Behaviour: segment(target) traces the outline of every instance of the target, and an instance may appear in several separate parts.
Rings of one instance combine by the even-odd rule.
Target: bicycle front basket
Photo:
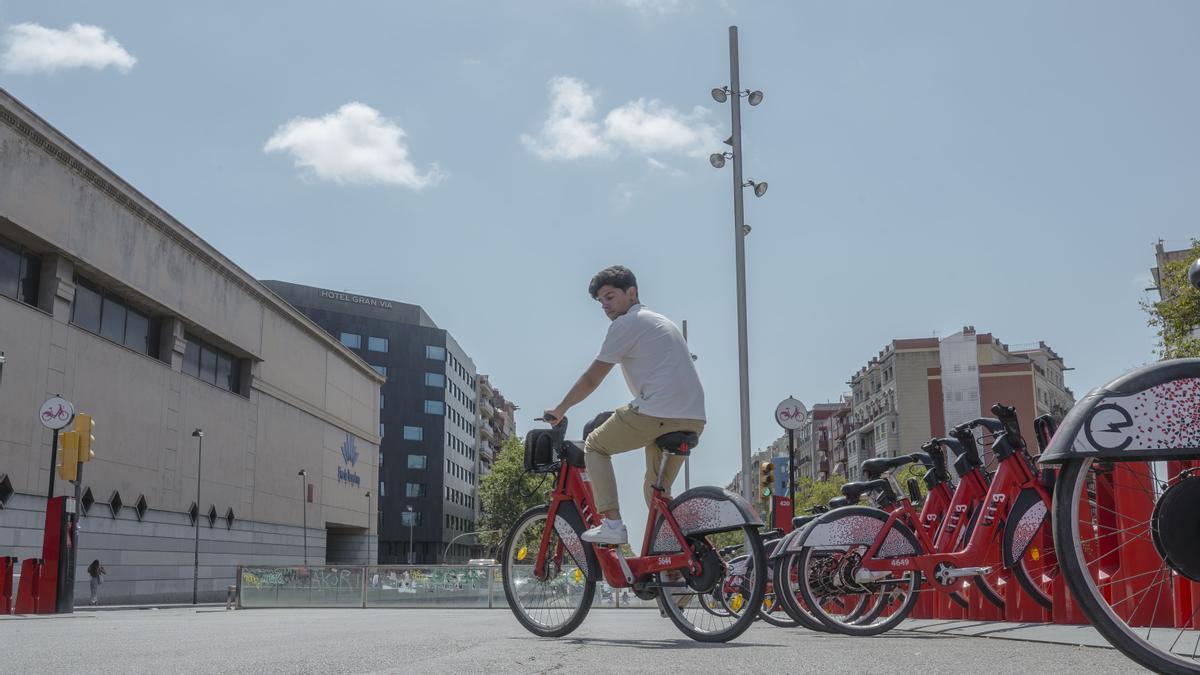
[[[528,471],[536,473],[547,473],[553,471],[558,465],[556,458],[555,447],[559,441],[557,433],[552,429],[536,429],[527,433],[525,440],[524,468]]]

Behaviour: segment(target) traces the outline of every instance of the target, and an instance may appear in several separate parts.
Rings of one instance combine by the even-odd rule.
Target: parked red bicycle
[[[519,622],[532,633],[548,638],[569,634],[582,623],[592,605],[596,582],[602,578],[613,588],[630,588],[642,600],[655,600],[680,631],[697,641],[724,642],[739,636],[754,621],[757,611],[714,611],[714,603],[761,608],[767,576],[766,559],[759,533],[761,517],[742,497],[716,487],[695,487],[670,500],[656,478],[641,555],[627,558],[618,547],[588,544],[579,537],[585,530],[601,523],[585,468],[582,442],[564,440],[568,420],[564,419],[554,428],[530,431],[525,440],[525,469],[555,476],[549,504],[530,509],[519,517],[503,543],[501,566],[506,599]],[[730,551],[747,557],[734,600],[721,590],[729,569],[712,537],[721,533]],[[687,455],[698,442],[697,433],[674,431],[655,440],[664,453],[657,476],[661,476],[669,455]]]
[[[996,404],[991,410],[999,419],[979,418],[957,428],[959,438],[967,438],[962,432],[981,427],[993,435],[992,451],[998,463],[968,535],[956,535],[961,522],[948,532],[956,505],[952,499],[950,516],[934,537],[927,528],[917,526],[921,519],[890,473],[869,486],[895,498],[889,510],[853,505],[818,517],[788,548],[800,553],[799,569],[810,570],[809,560],[819,555],[827,562],[813,573],[798,576],[798,587],[807,607],[831,630],[852,635],[873,635],[889,630],[908,616],[923,580],[928,580],[937,592],[954,593],[966,579],[992,574],[995,563],[1008,570],[1035,599],[1048,604],[1058,572],[1057,558],[1047,542],[1050,496],[1035,468],[1022,440],[1014,408]],[[850,598],[872,596],[887,605],[874,622],[848,622],[842,614],[828,611],[832,598]],[[958,489],[974,490],[964,477]],[[965,517],[970,507],[958,511]]]

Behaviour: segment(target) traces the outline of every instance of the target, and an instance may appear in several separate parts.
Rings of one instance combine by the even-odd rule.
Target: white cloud
[[[633,184],[625,182],[621,182],[616,185],[612,194],[612,204],[615,211],[620,212],[626,211],[632,204],[637,194]]]
[[[683,171],[652,157],[646,157],[647,165],[652,169],[663,172],[669,176],[676,177],[684,175]]]
[[[521,134],[521,140],[526,147],[543,159],[573,159],[608,154],[609,145],[601,138],[598,124],[590,119],[595,112],[594,96],[583,81],[575,78],[562,76],[551,79],[549,85],[551,102],[549,114],[537,137]]]
[[[676,152],[699,157],[720,143],[716,128],[704,121],[708,113],[705,109],[696,106],[690,114],[685,115],[654,100],[638,99],[612,110],[604,119],[605,137],[646,153],[657,152]]]
[[[419,190],[436,184],[445,176],[434,164],[426,173],[421,173],[410,159],[404,129],[382,117],[378,111],[363,103],[351,102],[342,106],[335,112],[320,118],[298,117],[280,126],[263,147],[266,153],[281,151],[290,153],[297,167],[310,170],[318,178],[339,183],[385,183]]]
[[[699,106],[685,114],[656,100],[638,99],[614,108],[605,115],[601,124],[594,121],[596,111],[595,94],[579,79],[561,76],[550,80],[551,101],[548,116],[537,136],[522,133],[521,138],[526,147],[545,160],[565,160],[612,154],[617,147],[642,155],[672,153],[702,157],[720,145],[717,128],[707,122],[709,112]],[[661,161],[648,157],[651,168],[667,169]]]
[[[644,14],[648,14],[655,13],[663,15],[673,13],[683,7],[685,3],[681,0],[621,0],[621,4],[628,8],[635,10]]]
[[[103,28],[91,25],[73,24],[66,30],[58,30],[31,23],[20,23],[9,27],[4,37],[7,48],[0,57],[0,66],[7,73],[28,74],[40,72],[52,73],[61,69],[88,67],[98,70],[111,66],[123,73],[128,73],[138,60],[126,51],[115,39],[107,35]]]

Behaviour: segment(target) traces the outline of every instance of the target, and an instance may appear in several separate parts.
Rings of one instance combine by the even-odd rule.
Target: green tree
[[[803,515],[811,508],[818,505],[823,506],[830,500],[841,495],[840,487],[847,481],[844,477],[835,474],[829,478],[819,481],[809,477],[802,476],[797,478],[793,512],[797,515]]]
[[[483,477],[479,489],[482,513],[479,525],[480,543],[490,549],[498,548],[518,517],[529,508],[546,503],[546,491],[551,484],[546,476],[527,473],[524,468],[524,447],[522,441],[514,435],[505,440],[489,474]]]
[[[1188,283],[1187,270],[1192,261],[1200,257],[1200,240],[1193,240],[1189,255],[1182,259],[1164,263],[1159,270],[1159,286],[1164,300],[1157,302],[1146,300],[1140,302],[1141,308],[1149,314],[1148,325],[1156,329],[1159,340],[1158,351],[1161,360],[1200,356],[1200,337],[1193,336],[1193,332],[1200,324],[1200,292]]]

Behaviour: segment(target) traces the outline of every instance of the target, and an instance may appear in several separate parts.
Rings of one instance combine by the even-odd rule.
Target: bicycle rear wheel
[[[560,516],[558,525],[551,533],[547,548],[545,573],[537,575],[534,568],[543,534],[547,525],[548,507],[540,505],[523,513],[507,536],[502,548],[502,568],[504,590],[509,606],[520,623],[530,632],[543,637],[560,637],[573,631],[583,621],[591,607],[595,591],[595,581],[589,577],[587,570],[597,570],[597,562],[590,546],[578,540],[574,529]]]
[[[921,578],[918,572],[891,574],[884,578],[867,582],[853,581],[858,571],[861,558],[870,546],[864,545],[853,545],[834,548],[804,548],[801,553],[801,569],[817,568],[813,561],[814,556],[828,556],[828,560],[819,567],[820,571],[800,577],[798,586],[805,603],[815,617],[833,632],[855,636],[877,635],[892,629],[907,617],[917,599]],[[866,613],[861,611],[863,602],[871,603]],[[852,612],[843,612],[839,607],[853,608]]]
[[[810,630],[821,632],[831,632],[828,628],[809,611],[799,591],[800,562],[801,554],[794,552],[785,554],[775,560],[773,577],[778,601],[789,615],[799,625]]]
[[[704,538],[688,538],[694,552],[704,568],[699,575],[684,575],[682,580],[669,579],[670,573],[658,573],[657,579],[662,588],[658,599],[660,607],[682,632],[695,640],[705,642],[725,642],[737,637],[753,623],[762,604],[767,578],[767,561],[757,529],[748,525],[737,530],[742,534],[741,551],[744,559],[726,569],[718,554]],[[718,595],[729,610],[728,614],[720,615],[706,609],[701,598],[721,589]]]
[[[1062,466],[1054,489],[1053,524],[1055,546],[1065,582],[1087,619],[1121,652],[1144,667],[1160,673],[1200,673],[1200,604],[1190,614],[1172,615],[1173,606],[1187,606],[1186,599],[1193,594],[1200,567],[1200,549],[1196,545],[1196,533],[1200,526],[1200,476],[1186,477],[1181,473],[1196,457],[1156,462],[1099,462],[1090,458],[1070,460]]]

